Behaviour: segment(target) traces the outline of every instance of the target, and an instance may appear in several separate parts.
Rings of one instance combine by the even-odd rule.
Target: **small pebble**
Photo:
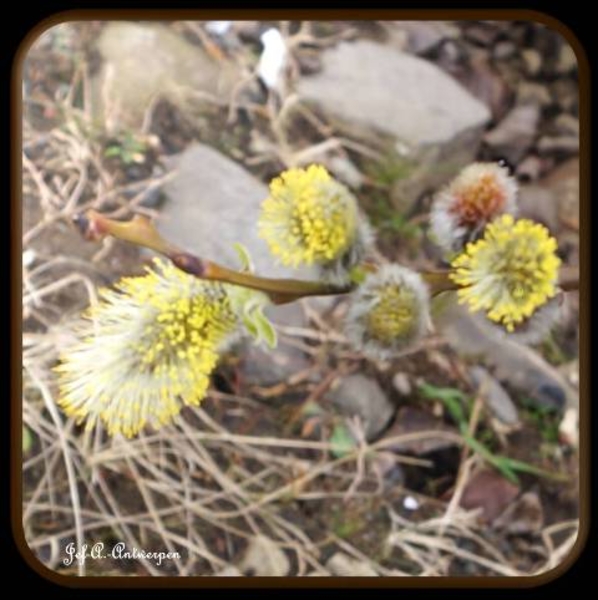
[[[23,252],[22,257],[22,261],[23,267],[27,268],[31,266],[35,260],[36,256],[36,251],[32,249],[28,249]]]
[[[407,374],[403,372],[399,372],[394,375],[393,380],[393,385],[398,393],[405,397],[410,396],[412,391],[412,387]]]
[[[530,48],[531,49],[526,49],[521,53],[525,63],[526,70],[529,75],[533,77],[539,74],[542,66],[542,57],[538,51]]]
[[[558,73],[565,74],[571,72],[577,68],[577,58],[572,48],[568,43],[564,43],[561,48],[558,61],[556,67]]]
[[[516,51],[516,47],[514,43],[510,41],[502,41],[497,43],[494,49],[493,54],[495,59],[499,60],[503,60],[512,57]]]
[[[417,499],[411,496],[406,496],[403,502],[403,507],[407,510],[413,511],[419,509],[420,505]]]

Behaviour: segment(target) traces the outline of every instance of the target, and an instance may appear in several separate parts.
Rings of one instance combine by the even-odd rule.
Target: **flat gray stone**
[[[506,40],[497,43],[493,50],[493,57],[498,60],[505,60],[510,58],[516,54],[517,50],[517,46],[510,40]]]
[[[519,206],[520,216],[538,221],[546,226],[553,233],[557,231],[559,226],[558,203],[557,197],[552,189],[538,184],[520,185],[519,198]]]
[[[579,403],[579,395],[559,372],[532,349],[508,339],[490,335],[487,329],[481,327],[478,321],[480,315],[471,313],[463,306],[453,304],[444,309],[435,322],[438,329],[446,338],[450,345],[462,354],[480,359],[486,364],[494,367],[497,380],[508,383],[509,387],[525,394],[539,405],[552,409],[563,410],[568,407],[576,407]]]
[[[519,425],[520,421],[517,409],[510,396],[501,384],[484,368],[480,366],[473,366],[470,370],[470,374],[478,390],[483,389],[487,385],[483,398],[494,417],[495,417],[505,425],[513,427]]]
[[[394,423],[385,433],[384,438],[386,439],[418,433],[422,431],[436,431],[440,434],[445,433],[458,434],[456,428],[445,423],[428,412],[412,406],[402,406],[397,413]],[[436,437],[428,437],[403,441],[396,441],[387,448],[397,453],[412,453],[419,456],[454,446],[455,442],[440,435]]]
[[[579,141],[577,136],[565,135],[561,136],[545,136],[541,137],[537,145],[538,150],[540,154],[562,153],[569,154],[575,154],[579,152]]]
[[[342,43],[323,54],[323,71],[318,75],[302,79],[299,83],[298,90],[303,99],[316,102],[323,108],[333,112],[342,118],[397,137],[404,144],[416,146],[448,143],[463,130],[483,126],[490,116],[487,108],[473,97],[453,79],[428,61],[386,47],[370,41],[362,41],[354,43]]]
[[[378,436],[389,422],[394,412],[395,407],[381,388],[377,381],[360,374],[355,374],[342,379],[338,385],[332,389],[328,396],[337,407],[346,415],[360,417],[367,441],[371,441]]]
[[[525,104],[514,107],[497,126],[485,135],[484,140],[494,151],[514,164],[518,163],[531,146],[536,136],[540,119],[540,107],[536,104]]]
[[[518,85],[517,90],[516,101],[517,105],[535,105],[542,108],[548,106],[552,103],[552,98],[549,89],[544,85],[524,80]]]
[[[530,154],[526,157],[517,165],[516,170],[517,175],[521,180],[528,181],[535,181],[540,177],[543,167],[543,161],[538,156]]]
[[[302,100],[312,105],[342,132],[384,149],[392,160],[407,164],[405,175],[398,179],[392,194],[395,206],[408,209],[423,191],[436,187],[449,179],[475,156],[484,127],[490,118],[489,109],[467,91],[455,80],[430,62],[393,48],[365,40],[355,42],[343,42],[322,54],[322,72],[299,80],[297,91]]]
[[[100,71],[92,80],[92,110],[95,117],[110,126],[140,127],[149,104],[157,97],[162,97],[179,103],[186,92],[190,90],[223,99],[229,94],[240,76],[238,67],[230,61],[217,61],[208,56],[200,47],[185,40],[183,36],[160,24],[113,21],[105,26],[97,39],[96,48],[102,60]]]
[[[572,158],[555,169],[546,177],[540,180],[536,184],[520,187],[519,202],[521,216],[540,221],[544,224],[554,233],[558,233],[562,228],[562,223],[579,228],[580,208],[580,185],[579,158]]]
[[[280,335],[277,348],[273,351],[267,348],[263,348],[249,342],[241,356],[239,370],[244,386],[271,386],[283,383],[296,374],[307,369],[312,364],[304,351],[288,343]],[[297,327],[307,327],[307,319],[299,301],[285,305],[269,307],[266,312],[271,319],[275,327],[279,325]]]

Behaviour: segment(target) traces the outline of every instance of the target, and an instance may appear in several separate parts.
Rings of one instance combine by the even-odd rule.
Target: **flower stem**
[[[92,209],[83,214],[74,215],[73,221],[83,236],[87,239],[97,241],[109,236],[153,250],[171,260],[178,268],[198,278],[228,283],[264,292],[274,304],[283,304],[295,301],[303,297],[347,294],[354,290],[358,283],[353,283],[342,286],[313,281],[268,278],[234,270],[184,251],[162,237],[148,218],[137,215],[127,222],[110,219]],[[422,271],[422,276],[430,288],[431,295],[434,296],[442,292],[455,290],[459,288],[449,277],[450,270]],[[579,274],[577,269],[562,269],[559,283],[559,287],[565,291],[574,291],[579,289]],[[363,265],[366,271],[372,270],[373,265]]]
[[[353,290],[355,285],[340,286],[314,281],[307,281],[291,279],[278,279],[262,277],[248,273],[236,271],[194,255],[183,250],[161,237],[159,233],[149,219],[137,214],[131,221],[125,222],[110,219],[90,209],[87,213],[76,215],[73,221],[85,239],[97,241],[109,235],[115,238],[156,251],[169,259],[181,270],[201,279],[224,282],[264,292],[274,304],[283,304],[298,300],[303,297],[344,294]]]
[[[445,291],[452,291],[457,290],[459,286],[449,278],[450,270],[439,270],[435,271],[425,271],[420,273],[430,288],[431,295],[434,296]],[[579,288],[579,273],[577,269],[571,268],[563,268],[561,271],[558,286],[564,291],[577,291]]]
[[[429,287],[431,296],[435,296],[442,292],[456,290],[457,286],[449,277],[450,270],[437,270],[433,271],[425,271],[420,274]]]

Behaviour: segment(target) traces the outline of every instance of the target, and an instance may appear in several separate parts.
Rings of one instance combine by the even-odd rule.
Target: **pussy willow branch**
[[[93,210],[77,215],[72,220],[86,240],[99,241],[109,236],[153,250],[169,259],[178,268],[198,278],[234,284],[266,293],[274,304],[284,304],[309,296],[340,295],[354,290],[354,285],[340,286],[319,282],[290,279],[273,279],[233,270],[185,251],[176,246],[162,237],[151,222],[145,216],[137,215],[129,222],[112,220]]]
[[[264,292],[274,304],[283,304],[295,301],[303,297],[345,294],[355,290],[356,284],[341,286],[321,282],[290,279],[276,279],[263,277],[248,273],[236,271],[184,251],[162,237],[147,217],[139,215],[127,222],[110,219],[93,210],[89,210],[85,213],[76,215],[73,221],[85,239],[99,241],[109,236],[150,249],[164,256],[180,269],[201,279],[224,282]],[[450,279],[448,269],[420,273],[430,287],[432,295],[458,288]],[[559,285],[565,292],[579,289],[579,277],[577,272],[562,269]]]
[[[421,273],[424,278],[430,287],[433,295],[446,291],[452,291],[458,289],[455,283],[450,280],[449,275],[450,271],[446,270],[439,270],[435,271],[428,271]],[[579,272],[577,268],[573,267],[563,267],[560,272],[558,287],[565,292],[579,290]]]

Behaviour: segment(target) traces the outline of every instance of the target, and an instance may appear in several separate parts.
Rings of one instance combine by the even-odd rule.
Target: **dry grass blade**
[[[81,502],[79,494],[77,479],[73,464],[72,451],[67,440],[64,430],[63,424],[52,396],[47,386],[41,379],[34,369],[24,365],[32,380],[38,388],[44,401],[46,408],[51,416],[60,444],[68,479],[69,491],[72,504],[74,521],[75,521],[76,538],[78,548],[82,548],[84,543],[84,532],[81,514]],[[82,561],[78,563],[78,572],[80,576],[85,575],[85,563]]]

